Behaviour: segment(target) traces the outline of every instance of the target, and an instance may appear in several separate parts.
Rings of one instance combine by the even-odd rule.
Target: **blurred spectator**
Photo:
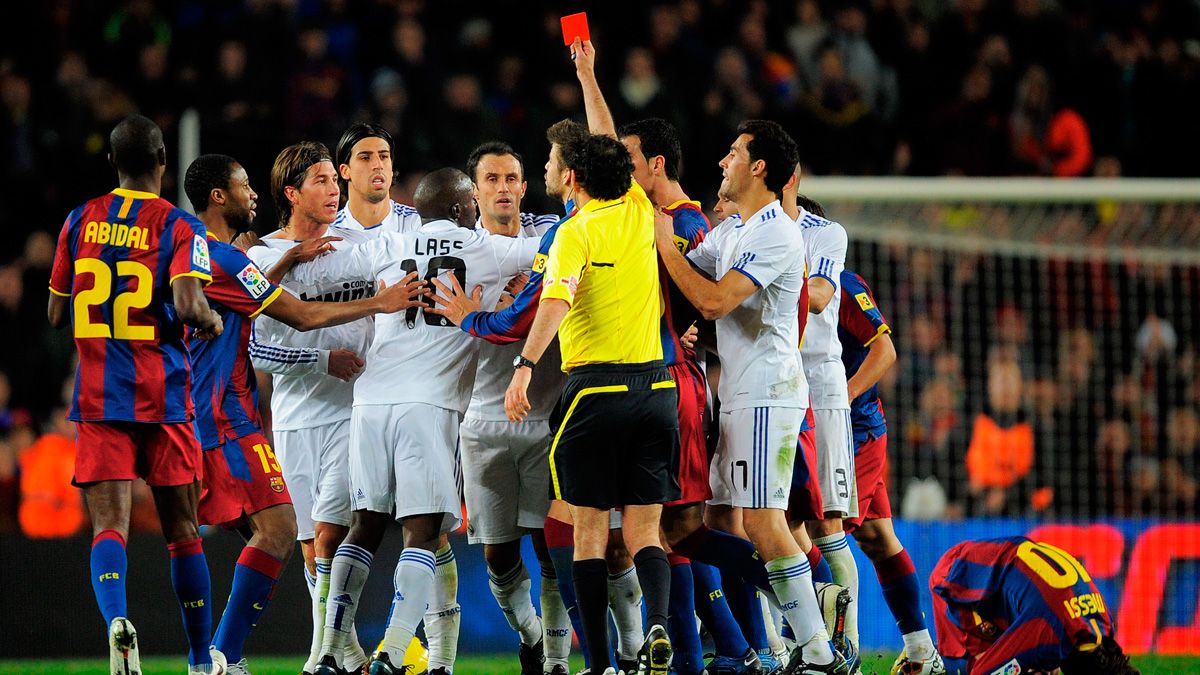
[[[63,538],[78,533],[86,520],[81,492],[72,483],[75,465],[75,424],[66,419],[66,408],[58,408],[53,412],[49,422],[51,429],[20,455],[21,475],[21,500],[19,516],[22,532],[30,538]]]
[[[328,56],[328,35],[319,27],[307,27],[300,32],[298,43],[300,60],[289,79],[286,109],[286,122],[289,135],[293,138],[319,139],[336,138],[345,126],[345,118],[341,112],[345,110],[348,94],[346,87],[346,72]]]
[[[618,96],[614,102],[615,114],[620,119],[635,120],[649,117],[672,118],[676,117],[672,104],[673,97],[657,74],[653,55],[648,49],[639,47],[630,50],[626,56],[624,73],[619,81]]]
[[[986,409],[975,417],[966,459],[967,472],[974,511],[979,514],[992,516],[1021,514],[1025,512],[1023,482],[1030,477],[1034,458],[1034,436],[1032,427],[1021,408],[1023,382],[1019,365],[1013,360],[998,360],[989,365],[987,382],[988,404]]]
[[[490,110],[483,107],[482,89],[478,78],[469,74],[457,74],[446,80],[443,91],[443,104],[433,122],[433,140],[439,157],[447,158],[447,162],[456,166],[464,163],[471,150],[478,144],[475,138],[500,138],[499,123]],[[466,129],[471,129],[474,136],[462,133]]]
[[[937,111],[931,121],[931,127],[936,130],[937,143],[928,148],[935,153],[933,168],[939,173],[954,175],[979,176],[989,175],[1004,160],[1007,141],[1003,116],[992,105],[992,73],[985,65],[977,64],[969,70],[962,84],[960,96]]]
[[[819,68],[817,63],[818,49],[824,42],[829,32],[828,26],[822,17],[819,3],[815,0],[800,0],[796,5],[796,22],[788,29],[787,41],[793,57],[796,61],[803,91],[807,93],[818,88],[820,77]]]
[[[1019,165],[1027,171],[1037,175],[1063,177],[1078,177],[1086,174],[1091,167],[1092,157],[1091,138],[1086,121],[1075,110],[1055,105],[1052,95],[1050,79],[1044,68],[1033,65],[1025,74],[1019,85],[1011,121],[1012,147],[1014,156]]]
[[[1185,518],[1195,518],[1200,497],[1200,417],[1195,409],[1190,407],[1177,407],[1168,412],[1166,425],[1167,435],[1167,450],[1163,468],[1164,500],[1168,513]]]

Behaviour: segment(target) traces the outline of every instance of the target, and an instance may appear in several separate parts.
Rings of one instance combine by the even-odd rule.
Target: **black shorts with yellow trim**
[[[607,509],[628,505],[658,504],[678,499],[679,429],[677,410],[677,389],[666,367],[659,361],[639,364],[610,364],[579,366],[570,372],[549,424],[554,433],[550,454],[551,496],[573,505]]]

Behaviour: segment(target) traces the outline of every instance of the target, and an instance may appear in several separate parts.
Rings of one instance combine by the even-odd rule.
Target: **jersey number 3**
[[[116,261],[116,273],[118,277],[130,277],[136,280],[136,287],[129,290],[133,284],[127,284],[127,290],[113,298],[111,327],[105,323],[92,321],[91,308],[108,302],[113,292],[113,271],[106,262],[97,258],[82,258],[74,261],[74,275],[90,274],[93,278],[93,287],[77,293],[74,298],[74,334],[76,338],[113,338],[121,340],[156,340],[155,326],[149,325],[130,325],[130,311],[148,308],[153,298],[153,276],[151,270],[142,263],[126,260]]]
[[[465,261],[455,256],[437,256],[429,259],[424,280],[427,288],[435,290],[432,281],[445,271],[451,271],[456,278],[460,287],[465,290],[467,274]],[[425,322],[428,326],[453,327],[452,321],[442,316],[423,311],[419,308],[413,307],[405,310],[405,324],[410,329],[416,328],[416,313],[421,312]],[[418,272],[416,259],[406,259],[400,262],[401,269],[406,273]],[[431,297],[422,297],[422,303],[429,307],[434,307],[435,303]]]

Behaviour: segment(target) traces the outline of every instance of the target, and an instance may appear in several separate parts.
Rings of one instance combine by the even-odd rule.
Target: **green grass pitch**
[[[107,662],[100,660],[48,660],[8,661],[0,660],[0,675],[103,675],[106,671]],[[514,675],[517,671],[516,654],[505,655],[460,657],[455,669],[455,675]],[[1200,673],[1200,657],[1143,656],[1134,658],[1134,663],[1144,675],[1180,675],[1184,673]],[[297,675],[304,657],[254,657],[250,663],[254,675]],[[177,675],[185,669],[178,658],[149,657],[143,660],[143,675]],[[864,655],[862,675],[887,675],[895,655]],[[574,670],[582,669],[582,664],[573,662]]]

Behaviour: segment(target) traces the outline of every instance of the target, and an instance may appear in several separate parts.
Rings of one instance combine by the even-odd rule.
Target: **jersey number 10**
[[[467,271],[465,261],[455,256],[437,256],[429,259],[427,265],[427,272],[424,278],[427,288],[436,290],[431,282],[444,271],[449,271],[453,273],[457,280],[460,287],[466,290]],[[446,317],[423,311],[416,306],[405,310],[405,323],[410,330],[416,327],[416,316],[418,312],[422,313],[426,325],[432,326],[449,327],[454,325]],[[400,266],[405,273],[413,273],[418,271],[416,259],[406,259],[401,261]],[[429,307],[434,307],[435,303],[431,297],[422,297],[422,303]]]
[[[126,260],[116,261],[116,273],[118,277],[130,277],[136,280],[136,288],[122,292],[112,299],[112,325],[92,321],[91,308],[108,302],[113,292],[113,269],[104,261],[97,258],[81,258],[74,261],[74,273],[77,279],[81,274],[90,274],[93,278],[92,288],[78,292],[73,299],[74,333],[75,338],[113,338],[121,340],[156,340],[155,326],[149,325],[130,325],[129,315],[131,311],[144,309],[149,306],[153,298],[153,276],[151,270],[142,263]]]

